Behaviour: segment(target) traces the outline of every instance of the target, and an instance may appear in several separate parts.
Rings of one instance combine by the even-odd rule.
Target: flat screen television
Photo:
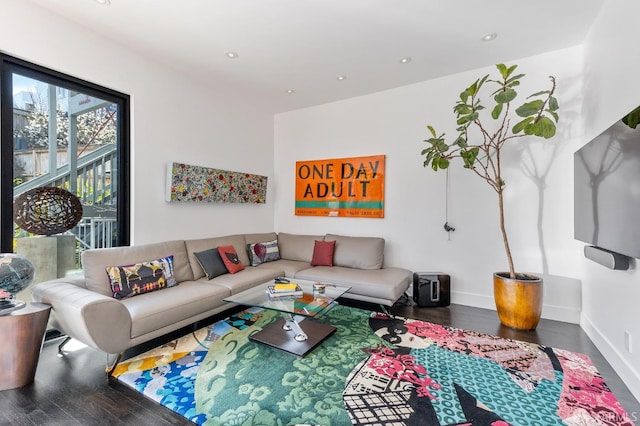
[[[620,120],[574,153],[574,238],[605,250],[635,258],[640,258],[640,124],[635,130]]]

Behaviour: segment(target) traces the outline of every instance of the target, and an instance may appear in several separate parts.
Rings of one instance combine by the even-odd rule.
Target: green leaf
[[[479,115],[477,112],[475,113],[461,116],[457,121],[457,124],[460,125],[467,123],[469,123],[477,119]]]
[[[559,116],[555,111],[547,110],[546,111],[547,113],[554,117],[556,124],[559,120]]]
[[[622,118],[622,122],[631,128],[635,129],[640,122],[640,106],[639,106],[631,112],[624,117]]]
[[[427,126],[427,127],[433,137],[436,138],[437,136],[434,128],[430,125]]]
[[[467,139],[461,135],[460,134],[454,143],[456,145],[462,148],[465,148],[467,145]]]
[[[550,93],[550,91],[540,91],[538,92],[537,92],[528,96],[528,98],[530,98]]]
[[[458,103],[454,108],[454,112],[458,114],[458,115],[462,115],[471,114],[473,111],[472,107],[467,104],[462,103]]]
[[[480,89],[486,81],[488,79],[489,75],[487,74],[479,80],[477,87],[477,91],[481,90]]]
[[[508,75],[507,73],[507,69],[506,65],[502,64],[497,64],[496,67],[504,79],[506,79]]]
[[[446,169],[449,167],[449,163],[450,164],[448,159],[444,157],[440,157],[438,160],[438,167],[441,169]]]
[[[511,89],[505,89],[507,90],[503,90],[496,94],[494,98],[495,101],[499,103],[508,103],[510,102],[517,97],[517,93],[515,90]]]
[[[639,107],[635,109],[628,114],[623,117],[622,118],[622,122],[633,129],[635,129],[640,123],[640,105]]]
[[[535,118],[531,116],[526,118],[518,123],[512,128],[512,133],[517,134],[523,131],[525,126],[531,122]]]
[[[530,122],[524,126],[524,133],[527,135],[535,135],[540,132],[538,124],[534,122]]]
[[[543,115],[538,122],[539,132],[535,136],[540,136],[546,139],[548,139],[554,136],[556,132],[556,126],[554,122],[549,118]]]
[[[538,114],[543,107],[545,103],[541,100],[536,100],[529,102],[527,102],[516,109],[516,114],[521,117],[525,117]]]
[[[548,105],[549,111],[555,111],[559,109],[559,105],[557,100],[555,97],[551,96],[549,99],[549,101]]]
[[[475,96],[476,93],[477,95],[479,80],[476,80],[473,84],[466,89],[466,93],[467,92],[469,96]]]
[[[442,139],[438,139],[434,145],[435,149],[436,149],[440,152],[445,152],[449,149],[449,145]]]
[[[517,75],[512,77],[507,80],[506,79],[506,84],[510,86],[520,85],[518,84],[520,84],[519,80],[525,76],[525,74],[519,74]]]
[[[460,157],[463,159],[465,168],[473,168],[477,157],[479,153],[479,149],[480,148],[476,147],[469,150],[463,151],[460,152]]]
[[[507,77],[510,76],[517,67],[517,65],[513,65],[507,69]]]
[[[492,118],[497,120],[499,118],[503,108],[503,103],[497,103],[491,113]]]

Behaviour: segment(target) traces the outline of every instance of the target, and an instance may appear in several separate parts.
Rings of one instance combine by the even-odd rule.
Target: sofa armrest
[[[131,318],[127,309],[120,301],[85,288],[84,277],[74,277],[48,281],[32,286],[32,296],[34,301],[48,304],[52,306],[52,318],[55,326],[62,332],[78,340],[87,345],[107,353],[120,353],[129,346],[131,330]]]

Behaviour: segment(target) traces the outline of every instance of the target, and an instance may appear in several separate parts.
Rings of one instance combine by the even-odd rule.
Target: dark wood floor
[[[45,341],[34,383],[22,388],[0,392],[0,425],[168,425],[192,424],[182,417],[133,391],[127,387],[107,378],[104,372],[106,358],[104,354],[89,348],[68,353],[64,356],[58,356],[57,349],[60,339]],[[530,332],[516,331],[501,326],[494,311],[455,305],[444,308],[425,308],[395,304],[390,313],[410,318],[421,319],[450,326],[571,350],[589,355],[609,386],[633,419],[640,415],[640,405],[581,329],[576,325],[542,319],[537,330]],[[212,318],[208,323],[221,318],[225,315]],[[191,329],[183,329],[180,334],[186,334]],[[161,342],[156,341],[147,346],[152,347]],[[358,305],[364,308],[373,308],[366,305]],[[137,352],[148,349],[142,346]]]

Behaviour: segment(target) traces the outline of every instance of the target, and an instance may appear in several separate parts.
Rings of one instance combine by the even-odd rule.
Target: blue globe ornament
[[[0,291],[3,290],[10,294],[12,297],[20,291],[30,285],[34,278],[35,273],[35,269],[32,263],[28,260],[22,257],[12,253],[0,253]]]

